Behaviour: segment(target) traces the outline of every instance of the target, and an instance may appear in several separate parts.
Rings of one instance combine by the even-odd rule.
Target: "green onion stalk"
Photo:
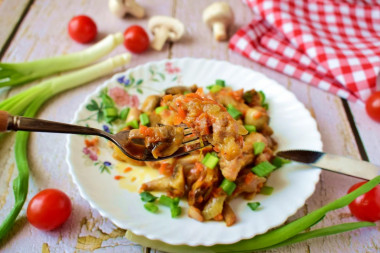
[[[130,61],[131,55],[128,53],[113,57],[102,62],[80,70],[45,81],[15,96],[5,100],[0,103],[0,110],[5,110],[12,114],[23,115],[27,117],[34,117],[42,105],[53,96],[66,90],[73,88],[111,73],[113,69],[126,64]],[[16,133],[15,148],[15,158],[18,171],[18,175],[13,182],[13,189],[15,201],[14,206],[8,215],[2,223],[0,227],[0,241],[4,238],[13,226],[17,217],[21,210],[26,199],[28,191],[29,167],[27,156],[27,149],[29,136],[29,132],[23,132],[21,131]]]
[[[227,245],[216,245],[208,247],[202,246],[193,247],[184,245],[171,245],[155,240],[149,240],[142,236],[136,235],[129,231],[126,234],[126,238],[144,246],[151,247],[163,251],[168,252],[185,253],[189,252],[194,253],[200,252],[204,253],[209,252],[248,252],[271,249],[288,245],[317,237],[326,236],[349,231],[365,227],[376,226],[376,224],[371,222],[360,222],[346,223],[314,230],[307,232],[303,232],[307,229],[313,226],[323,219],[327,213],[336,209],[346,206],[359,196],[369,191],[380,183],[380,175],[348,194],[294,221],[268,232],[264,234],[258,235],[250,239],[243,240],[233,244]]]
[[[17,63],[0,63],[0,87],[11,86],[15,86],[57,73],[86,66],[106,55],[123,42],[123,37],[122,33],[116,33],[107,36],[102,40],[90,47],[82,51],[70,54],[49,58],[41,59],[29,62]]]

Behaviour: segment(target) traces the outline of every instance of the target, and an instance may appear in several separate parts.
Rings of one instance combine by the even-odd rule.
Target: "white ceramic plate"
[[[171,244],[200,245],[228,244],[260,234],[283,223],[301,207],[313,192],[319,179],[320,169],[292,163],[272,173],[267,184],[275,189],[271,196],[259,195],[254,200],[261,202],[261,210],[253,212],[246,206],[247,200],[235,199],[231,204],[238,218],[237,223],[227,228],[224,223],[211,221],[202,223],[187,217],[187,203],[181,200],[182,214],[179,218],[171,218],[168,208],[160,207],[160,211],[157,215],[146,211],[138,193],[124,189],[120,185],[133,186],[151,178],[143,178],[141,173],[134,174],[135,180],[122,171],[122,165],[112,158],[112,150],[107,146],[107,141],[101,138],[98,152],[84,148],[84,136],[69,135],[68,140],[68,154],[67,159],[70,166],[70,173],[82,196],[105,217],[107,217],[119,227],[130,230],[136,234]],[[227,85],[237,89],[243,88],[247,90],[253,88],[264,91],[268,100],[271,119],[270,124],[274,131],[274,138],[279,142],[279,150],[296,149],[322,150],[321,138],[314,120],[310,114],[294,95],[272,80],[259,73],[243,67],[220,61],[201,59],[184,58],[149,63],[116,75],[99,87],[94,94],[90,94],[84,103],[77,111],[74,123],[116,131],[119,126],[96,122],[96,117],[99,111],[91,100],[95,101],[100,106],[99,95],[104,88],[108,87],[108,92],[112,91],[116,102],[125,106],[137,106],[148,95],[162,92],[165,88],[176,85],[189,85],[196,84],[204,87],[213,83],[217,79],[224,79]],[[115,180],[116,175],[121,175],[123,180]],[[133,167],[134,172],[139,170]]]

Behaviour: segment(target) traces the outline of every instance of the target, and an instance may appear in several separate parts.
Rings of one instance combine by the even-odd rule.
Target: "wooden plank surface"
[[[71,252],[76,251],[83,252],[93,250],[97,252],[141,252],[142,248],[123,238],[124,231],[116,227],[108,220],[103,218],[80,197],[68,172],[68,167],[65,161],[65,149],[66,137],[62,135],[33,133],[31,138],[30,149],[31,178],[28,200],[40,190],[50,187],[58,188],[64,191],[71,197],[74,208],[71,216],[61,229],[51,232],[42,232],[30,226],[25,217],[25,206],[16,226],[11,232],[9,237],[0,244],[0,252],[23,252],[27,250],[34,252]],[[154,60],[160,60],[165,58],[198,57],[225,60],[262,72],[294,93],[307,108],[318,123],[324,145],[324,150],[328,152],[360,158],[360,152],[341,100],[339,98],[252,62],[235,53],[228,50],[226,42],[214,42],[209,28],[200,21],[203,8],[214,1],[153,0],[138,1],[146,8],[148,16],[159,15],[175,16],[186,24],[186,35],[181,41],[170,46],[166,45],[163,51],[157,52],[151,50],[146,53],[134,56],[130,67]],[[12,62],[31,60],[56,55],[77,51],[86,47],[70,40],[66,32],[66,25],[70,18],[78,14],[86,14],[94,18],[98,25],[100,39],[109,33],[120,31],[133,24],[139,24],[146,28],[148,18],[140,20],[130,17],[121,20],[112,16],[108,10],[106,0],[79,1],[35,0],[20,26],[2,60]],[[380,242],[380,228],[378,223],[377,229],[364,229],[339,235],[317,239],[269,252],[379,252]],[[44,106],[38,116],[47,119],[71,123],[76,110],[88,94],[109,77],[102,79],[59,95]],[[327,172],[323,172],[315,193],[292,219],[299,217],[345,194],[348,188],[358,180]],[[13,155],[12,134],[1,144],[0,169],[0,217],[4,217],[13,203],[12,180],[16,175]],[[379,138],[380,126],[364,116],[363,108],[350,105],[357,126],[365,148],[371,161],[380,164],[378,153],[380,146]],[[249,22],[252,17],[251,12],[239,1],[230,0],[235,13],[235,23],[230,32],[230,35],[241,26]],[[323,227],[343,222],[356,221],[350,215],[348,209],[344,208],[329,214],[317,227]],[[12,30],[8,31],[1,29],[0,36],[3,40],[11,34]],[[4,10],[3,6],[15,1],[6,0],[0,4],[0,17]],[[31,85],[27,85],[13,90],[7,96],[15,94]],[[16,24],[21,12],[19,6],[13,18]],[[120,46],[111,55],[126,51]],[[0,27],[10,21],[0,18]],[[53,155],[46,156],[47,152]]]

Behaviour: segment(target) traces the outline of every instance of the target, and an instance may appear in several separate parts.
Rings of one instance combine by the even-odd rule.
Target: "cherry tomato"
[[[55,189],[45,189],[34,196],[31,200],[28,205],[27,212],[27,218],[32,225],[39,229],[44,230],[52,230],[60,226],[67,220],[71,213],[72,208],[70,199],[65,193],[59,190]]]
[[[71,19],[68,25],[68,32],[71,38],[76,41],[80,43],[88,43],[94,40],[97,34],[97,27],[95,23],[90,17],[84,15],[80,15]]]
[[[127,28],[124,33],[124,46],[125,46],[127,50],[131,51],[133,53],[141,53],[147,50],[149,46],[149,38],[147,33],[146,32],[142,27],[137,25],[134,25]]]
[[[366,102],[366,110],[368,115],[374,120],[378,122],[380,122],[380,91],[377,91],[370,96]]]
[[[368,221],[373,222],[380,220],[380,185],[378,185],[370,191],[356,198],[353,202],[349,204],[349,208],[351,212],[354,216],[360,220]],[[354,185],[349,189],[348,193],[353,191],[367,182],[361,182]]]

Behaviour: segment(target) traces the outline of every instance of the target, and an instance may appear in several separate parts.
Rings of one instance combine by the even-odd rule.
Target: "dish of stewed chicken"
[[[154,95],[148,96],[140,108],[131,108],[128,115],[125,130],[130,130],[129,136],[131,140],[145,146],[155,158],[170,156],[181,148],[189,151],[194,149],[193,145],[197,145],[198,149],[180,156],[164,160],[149,162],[136,161],[125,155],[115,146],[113,156],[118,160],[137,165],[145,165],[160,171],[162,177],[143,183],[140,188],[140,193],[162,192],[173,201],[179,198],[187,200],[189,206],[188,211],[188,216],[202,222],[210,220],[224,221],[228,227],[232,225],[237,221],[237,216],[229,204],[232,199],[239,197],[250,200],[254,199],[255,195],[261,192],[270,174],[280,166],[274,155],[277,145],[276,141],[272,138],[273,131],[269,125],[268,105],[263,92],[255,90],[234,90],[226,86],[223,80],[217,80],[214,84],[204,89],[194,85],[190,87],[180,86],[170,88],[165,91],[165,95]]]

